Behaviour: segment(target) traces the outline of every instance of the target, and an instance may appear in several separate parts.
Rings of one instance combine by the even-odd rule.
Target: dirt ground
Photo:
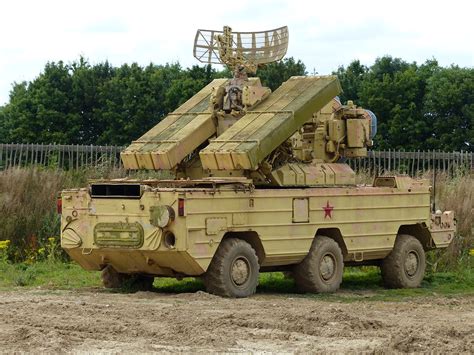
[[[224,299],[204,293],[162,294],[154,292],[140,292],[133,294],[110,293],[99,289],[83,289],[78,291],[22,290],[0,292],[0,352],[58,352],[93,353],[168,352],[174,351],[191,352],[225,351],[230,352],[350,352],[379,353],[433,351],[437,353],[474,353],[474,297],[447,298],[439,296],[399,302],[367,301],[362,300],[350,303],[335,302],[299,296],[259,294],[247,299]]]

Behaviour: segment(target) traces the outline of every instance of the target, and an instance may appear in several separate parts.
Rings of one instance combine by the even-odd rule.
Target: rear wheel
[[[338,290],[342,281],[343,269],[344,265],[342,252],[338,244],[334,240],[324,236],[316,236],[313,242],[310,250],[307,256],[299,264],[295,266],[293,274],[296,284],[300,291],[314,293],[329,293]]]
[[[235,238],[229,238],[223,240],[220,244],[203,279],[207,292],[221,296],[230,297],[246,297],[255,293],[258,284],[259,270],[258,258],[254,250],[248,242]]]
[[[134,291],[148,291],[152,290],[154,278],[150,276],[140,275],[131,275],[117,272],[111,265],[107,265],[102,271],[101,276],[103,284],[105,288],[114,289],[121,289],[119,288],[128,289]]]
[[[122,273],[117,272],[111,265],[108,265],[102,270],[101,275],[102,281],[105,288],[114,289],[118,288],[122,288],[127,280],[127,275]]]
[[[398,235],[393,249],[389,255],[383,260],[381,267],[381,273],[385,286],[389,288],[414,288],[419,287],[423,279],[426,267],[426,259],[424,250],[419,240],[410,235]]]

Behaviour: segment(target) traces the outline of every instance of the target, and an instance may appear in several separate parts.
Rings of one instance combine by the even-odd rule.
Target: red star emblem
[[[325,214],[324,218],[326,219],[328,217],[332,219],[332,215],[331,214],[334,208],[334,206],[330,206],[329,201],[327,201],[327,205],[322,207],[325,213]]]

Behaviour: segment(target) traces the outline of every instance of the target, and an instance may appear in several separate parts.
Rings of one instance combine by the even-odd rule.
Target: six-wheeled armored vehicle
[[[344,265],[380,265],[384,282],[389,287],[419,287],[425,271],[425,251],[446,247],[454,238],[455,220],[451,211],[431,213],[429,182],[404,176],[377,176],[371,185],[356,185],[354,172],[342,158],[365,157],[376,132],[376,116],[350,101],[343,105],[338,98],[341,88],[336,76],[293,76],[273,92],[256,77],[251,77],[259,65],[279,60],[286,54],[289,30],[285,27],[263,32],[232,32],[228,26],[221,31],[198,30],[195,39],[194,56],[204,63],[224,63],[234,71],[233,79],[215,79],[123,151],[121,157],[124,167],[131,170],[145,169],[156,172],[156,178],[143,180],[123,179],[93,181],[87,187],[62,191],[61,244],[68,254],[85,269],[101,271],[105,287],[120,287],[125,282],[132,282],[143,287],[151,287],[154,277],[161,276],[180,278],[186,276],[202,277],[207,291],[221,296],[244,297],[255,293],[260,271],[288,271],[294,277],[297,287],[304,292],[332,292],[338,289],[342,279]]]

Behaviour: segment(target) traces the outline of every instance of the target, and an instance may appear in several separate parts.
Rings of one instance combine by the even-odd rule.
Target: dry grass
[[[37,250],[49,236],[57,235],[58,218],[54,212],[57,193],[64,185],[65,179],[64,174],[34,169],[9,169],[0,174],[0,229],[0,240],[11,239],[13,255],[9,256],[15,260],[24,260],[30,257],[29,253],[33,250]]]
[[[445,210],[454,210],[457,223],[457,233],[453,242],[446,251],[435,253],[435,259],[433,262],[433,270],[446,269],[451,270],[457,267],[471,266],[472,262],[468,254],[470,249],[474,249],[474,174],[460,173],[453,177],[443,174],[436,175],[436,209]]]
[[[102,171],[98,169],[65,172],[41,168],[13,168],[0,172],[0,240],[11,240],[11,245],[9,258],[15,261],[36,260],[38,256],[37,251],[47,246],[49,237],[59,238],[60,219],[56,212],[56,203],[58,192],[64,188],[76,186],[84,186],[89,178],[98,178],[102,177],[111,178],[119,176],[123,176],[124,172],[120,170],[114,170]]]

